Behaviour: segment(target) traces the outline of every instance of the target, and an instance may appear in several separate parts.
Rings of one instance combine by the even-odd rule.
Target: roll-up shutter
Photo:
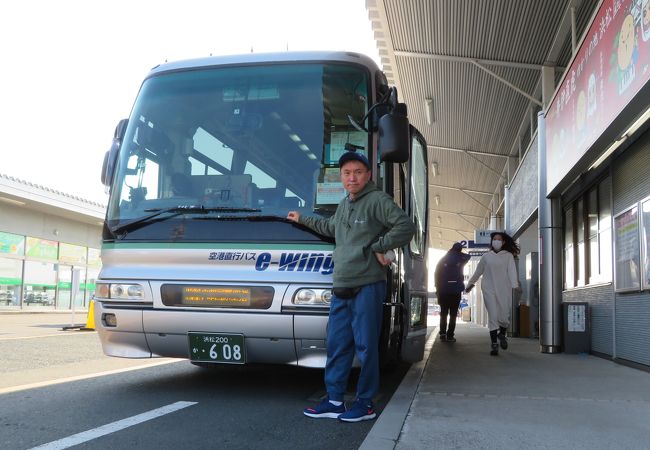
[[[617,293],[615,301],[616,333],[616,357],[645,365],[650,365],[650,329],[648,325],[650,321],[650,292]],[[614,214],[618,213],[650,195],[650,132],[646,132],[625,151],[621,157],[614,161],[613,172],[613,196]]]
[[[614,215],[650,195],[650,131],[647,131],[634,143],[625,151],[621,157],[614,162],[613,189],[614,187],[613,195]]]

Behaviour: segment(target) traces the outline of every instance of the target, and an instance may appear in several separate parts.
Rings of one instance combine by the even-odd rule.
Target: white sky
[[[102,2],[74,0],[21,0],[1,2],[0,7],[0,37],[3,65],[0,77],[0,127],[2,134],[0,173],[12,176],[104,204],[108,201],[99,177],[103,158],[110,145],[115,126],[120,119],[128,117],[142,80],[151,68],[161,62],[213,55],[244,53],[293,50],[348,50],[366,54],[380,64],[364,0],[183,0],[114,0]]]

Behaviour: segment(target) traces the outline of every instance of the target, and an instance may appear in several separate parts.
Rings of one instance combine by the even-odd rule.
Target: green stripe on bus
[[[243,249],[266,250],[284,250],[288,251],[295,250],[333,250],[335,245],[329,244],[265,244],[243,243],[105,243],[101,246],[104,250],[123,249]]]

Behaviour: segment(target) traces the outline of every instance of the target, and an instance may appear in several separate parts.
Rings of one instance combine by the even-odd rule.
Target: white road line
[[[16,340],[29,339],[34,339],[46,337],[65,336],[77,335],[81,336],[82,335],[87,335],[91,333],[87,332],[80,333],[60,332],[56,334],[47,334],[27,336],[2,337],[0,337],[0,341]],[[95,333],[97,332],[92,332]]]
[[[83,432],[55,441],[36,447],[30,450],[54,450],[65,449],[130,427],[185,408],[197,404],[197,402],[180,401],[175,403],[124,419]]]
[[[24,390],[42,387],[87,379],[105,376],[125,372],[138,370],[178,362],[182,359],[164,359],[166,360],[152,362],[141,365],[118,369],[93,373],[45,381],[3,388],[0,388],[0,395]]]

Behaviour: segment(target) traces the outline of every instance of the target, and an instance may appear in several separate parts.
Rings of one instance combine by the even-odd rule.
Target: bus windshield
[[[156,223],[165,216],[157,211],[175,211],[172,223],[194,221],[209,225],[216,235],[223,236],[237,227],[240,239],[245,239],[246,217],[286,217],[287,211],[296,210],[306,214],[331,215],[345,194],[339,179],[338,158],[346,148],[353,148],[369,157],[369,134],[351,126],[348,115],[360,123],[369,107],[369,74],[366,69],[354,65],[325,63],[302,63],[215,67],[162,73],[145,80],[132,113],[122,144],[111,191],[107,219],[108,229],[118,229],[156,214]],[[164,228],[154,227],[147,232],[155,239],[165,239],[175,234]],[[184,231],[183,239],[215,239],[211,232],[192,235]],[[285,223],[277,222],[275,227],[293,228]],[[260,238],[258,226],[254,237]]]

